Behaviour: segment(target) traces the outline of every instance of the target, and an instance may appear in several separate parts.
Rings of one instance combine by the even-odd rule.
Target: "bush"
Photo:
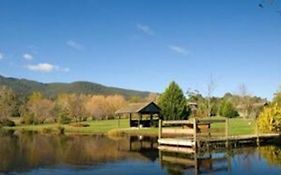
[[[267,132],[280,132],[281,130],[281,107],[276,103],[270,106],[265,107],[261,113],[260,114],[257,120],[260,131]]]
[[[0,120],[0,125],[3,126],[9,126],[10,127],[15,126],[15,122],[6,118],[4,118]]]

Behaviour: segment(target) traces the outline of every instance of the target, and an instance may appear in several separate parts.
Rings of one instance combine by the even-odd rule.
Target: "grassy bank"
[[[105,134],[107,133],[119,135],[123,134],[136,135],[158,135],[158,128],[143,128],[139,129],[135,128],[129,128],[129,124],[128,119],[121,119],[120,121],[116,120],[111,120],[91,121],[81,122],[81,124],[85,124],[89,126],[85,127],[78,127],[73,124],[62,125],[56,124],[52,124],[30,125],[20,125],[13,127],[5,127],[6,129],[21,130],[29,131],[48,132],[56,131],[58,128],[60,126],[64,128],[65,133],[76,134]],[[229,119],[229,135],[236,135],[253,134],[255,130],[255,123],[251,120],[247,120],[240,118]],[[211,127],[223,131],[225,124],[215,124]]]

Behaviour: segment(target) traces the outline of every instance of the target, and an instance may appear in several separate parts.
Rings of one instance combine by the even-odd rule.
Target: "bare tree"
[[[240,97],[239,100],[238,105],[239,103],[238,107],[239,107],[241,112],[244,113],[241,115],[245,118],[248,118],[250,116],[253,109],[253,104],[251,100],[251,96],[247,89],[246,85],[243,83],[239,85],[238,90],[238,96]]]
[[[216,85],[215,80],[214,80],[212,75],[210,75],[209,84],[208,82],[207,89],[207,96],[208,106],[207,104],[208,108],[207,106],[208,112],[208,117],[212,116],[211,115],[211,107],[212,109],[211,99],[213,95],[214,89],[215,91]]]

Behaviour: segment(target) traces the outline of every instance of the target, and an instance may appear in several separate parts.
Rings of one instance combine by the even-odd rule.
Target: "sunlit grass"
[[[158,128],[153,127],[151,128],[129,128],[129,123],[128,119],[120,119],[119,123],[116,119],[114,120],[102,120],[90,121],[80,122],[83,124],[88,124],[88,127],[80,127],[72,126],[72,124],[58,125],[60,124],[51,124],[29,125],[19,125],[15,127],[5,127],[8,129],[21,130],[32,131],[36,131],[41,132],[47,129],[52,130],[56,130],[60,126],[64,127],[66,133],[85,134],[105,134],[111,131],[119,134],[140,135],[138,134],[145,135],[158,135]],[[253,120],[240,118],[229,119],[229,135],[240,135],[255,134],[255,123]],[[223,135],[225,130],[225,123],[216,123],[211,125],[211,128],[218,131]],[[210,118],[213,119],[225,119],[220,117]]]

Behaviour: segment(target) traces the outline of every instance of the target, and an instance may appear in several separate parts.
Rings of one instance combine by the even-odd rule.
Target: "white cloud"
[[[71,70],[68,68],[63,68],[59,66],[50,64],[48,63],[40,63],[38,64],[28,65],[25,67],[29,70],[37,72],[45,72],[45,73],[57,71],[65,72],[69,72]]]
[[[66,43],[68,46],[77,50],[82,50],[84,48],[83,45],[82,45],[79,43],[75,41],[71,40],[67,41]]]
[[[4,59],[4,57],[3,53],[0,52],[0,60]]]
[[[170,49],[175,52],[183,55],[187,55],[188,54],[188,50],[183,47],[178,46],[174,45],[170,45],[169,48]]]
[[[144,33],[148,35],[154,35],[154,32],[149,26],[141,24],[137,24],[136,26],[138,30],[143,32]]]
[[[21,56],[26,60],[32,60],[33,59],[33,55],[28,53],[26,53]]]

